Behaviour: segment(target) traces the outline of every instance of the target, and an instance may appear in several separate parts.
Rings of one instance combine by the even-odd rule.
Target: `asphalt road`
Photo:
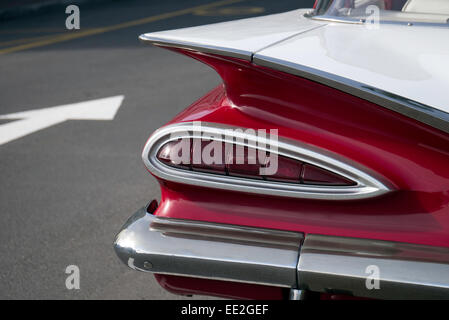
[[[211,69],[195,61],[165,50],[141,45],[137,39],[138,35],[145,32],[199,25],[285,11],[310,6],[313,0],[265,1],[247,0],[180,14],[178,10],[211,3],[203,0],[186,1],[180,0],[151,1],[130,0],[99,3],[81,6],[81,29],[77,31],[65,30],[65,10],[56,10],[35,16],[20,18],[0,23],[0,115],[62,105],[124,94],[123,103],[112,121],[68,120],[0,145],[0,299],[159,299],[180,298],[161,289],[151,275],[133,271],[120,263],[112,248],[113,237],[129,216],[150,200],[159,197],[158,184],[145,170],[140,156],[143,145],[150,134],[180,111],[218,84],[221,80]],[[77,265],[80,271],[80,290],[67,290],[65,283],[67,275],[65,271],[68,265]],[[99,27],[106,27],[103,32],[89,32]],[[3,119],[0,123],[0,128],[11,121]],[[138,20],[134,25],[122,23]]]

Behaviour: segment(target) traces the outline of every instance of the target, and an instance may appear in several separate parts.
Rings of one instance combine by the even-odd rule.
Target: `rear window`
[[[373,17],[381,21],[404,22],[416,22],[449,24],[449,0],[318,0],[315,5],[314,16],[331,19],[339,19],[351,21],[363,21]]]

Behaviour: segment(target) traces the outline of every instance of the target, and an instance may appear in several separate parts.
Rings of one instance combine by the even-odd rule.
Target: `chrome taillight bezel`
[[[205,172],[191,171],[166,165],[157,159],[157,154],[162,145],[170,141],[187,138],[201,138],[203,134],[223,137],[219,141],[252,147],[262,140],[259,136],[239,133],[236,127],[220,124],[203,122],[199,125],[194,122],[184,122],[165,126],[159,129],[150,137],[145,146],[142,155],[143,161],[149,171],[156,176],[165,180],[192,185],[233,191],[276,196],[311,199],[334,200],[347,200],[369,198],[384,194],[392,190],[386,181],[362,166],[333,153],[302,143],[278,137],[277,146],[277,154],[314,165],[344,177],[355,182],[355,185],[347,186],[332,186],[301,184],[243,178],[242,177],[213,174]],[[258,147],[259,150],[270,151],[268,148]],[[265,145],[270,145],[269,138],[266,138]]]

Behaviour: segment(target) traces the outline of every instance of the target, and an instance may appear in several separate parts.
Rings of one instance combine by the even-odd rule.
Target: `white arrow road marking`
[[[0,145],[4,144],[11,141],[67,120],[113,120],[124,98],[123,95],[110,97],[53,107],[14,113],[4,115],[0,115],[0,119],[22,119],[1,125],[0,126]]]

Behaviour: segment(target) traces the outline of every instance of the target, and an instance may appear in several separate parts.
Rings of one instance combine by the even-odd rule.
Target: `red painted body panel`
[[[219,123],[246,128],[263,129],[276,128],[282,137],[300,141],[335,153],[352,160],[375,172],[386,180],[395,190],[388,194],[376,198],[350,201],[325,201],[263,196],[184,185],[159,179],[161,187],[161,203],[155,214],[162,216],[294,231],[337,236],[365,238],[449,247],[449,135],[436,129],[367,101],[311,81],[288,74],[257,66],[245,61],[189,51],[181,52],[208,64],[220,74],[224,83],[175,117],[170,123],[197,121]]]

